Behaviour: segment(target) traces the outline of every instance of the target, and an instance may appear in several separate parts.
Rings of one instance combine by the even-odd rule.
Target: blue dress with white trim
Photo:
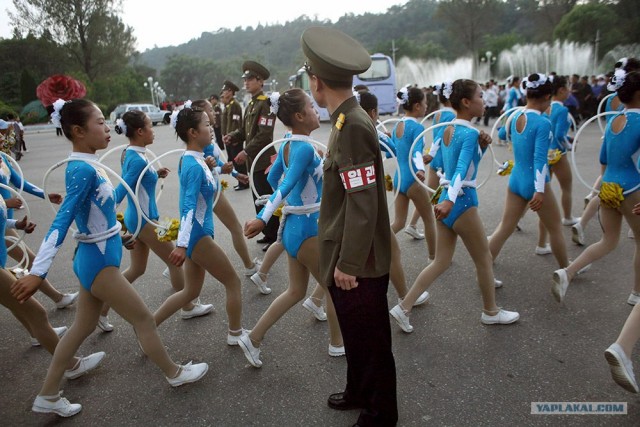
[[[0,194],[0,232],[4,236],[6,228],[15,228],[16,220],[11,219],[7,218],[7,207],[3,197]],[[7,253],[7,246],[3,244],[4,245],[0,245],[0,268],[4,269],[6,267]]]
[[[432,130],[433,134],[433,142],[428,154],[433,158],[429,165],[434,171],[443,170],[444,164],[441,151],[440,150],[443,132],[446,126],[443,126]],[[456,117],[456,113],[455,110],[449,107],[444,107],[437,119],[434,115],[432,125],[453,121]]]
[[[6,153],[0,153],[0,183],[7,185],[12,185],[19,189],[23,179],[6,158]],[[27,181],[28,180],[24,180],[23,189],[26,192],[42,199],[46,198],[45,197],[43,190]],[[5,199],[12,198],[13,196],[9,190],[2,188],[0,191],[0,195]],[[7,209],[7,218],[9,219],[13,218],[13,209]]]
[[[394,188],[398,187],[398,173],[400,173],[400,187],[399,192],[405,195],[411,186],[416,181],[411,172],[411,168],[415,173],[425,170],[422,152],[424,148],[424,138],[421,138],[414,146],[411,156],[411,165],[409,162],[409,151],[414,141],[419,134],[424,131],[424,126],[418,122],[415,118],[409,117],[403,117],[401,122],[404,123],[404,131],[402,137],[399,138],[396,133],[398,124],[394,129],[392,133],[392,137],[396,147],[399,169],[396,173],[394,179]]]
[[[600,163],[606,166],[602,180],[602,182],[608,182],[617,183],[625,191],[631,190],[640,184],[640,109],[626,109],[619,114],[611,116],[614,118],[620,115],[625,115],[627,121],[625,127],[617,134],[611,129],[612,121],[609,121],[605,130],[605,134],[600,154]]]

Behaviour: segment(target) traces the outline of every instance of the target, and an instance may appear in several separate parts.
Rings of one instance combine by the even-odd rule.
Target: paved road
[[[431,288],[432,302],[412,312],[413,333],[408,336],[392,325],[398,380],[400,426],[443,425],[640,425],[640,399],[624,391],[611,380],[602,352],[616,337],[631,308],[625,302],[632,286],[633,240],[628,239],[626,223],[618,249],[571,285],[565,306],[558,305],[550,294],[551,276],[556,265],[552,256],[533,256],[537,230],[536,216],[530,213],[522,220],[523,230],[511,237],[496,264],[496,275],[506,283],[497,293],[500,306],[521,312],[521,320],[513,326],[484,326],[480,323],[481,305],[473,265],[461,243],[451,269]],[[177,389],[170,388],[157,368],[141,355],[131,327],[113,313],[114,333],[95,333],[80,348],[82,354],[103,350],[108,354],[102,366],[89,376],[62,385],[67,397],[84,405],[83,411],[66,423],[70,425],[172,425],[177,424],[231,426],[347,426],[356,421],[357,412],[336,413],[325,405],[327,395],[344,388],[346,361],[327,356],[328,333],[325,324],[316,321],[300,306],[293,309],[269,332],[262,346],[264,366],[259,370],[249,367],[240,349],[227,346],[223,287],[209,276],[202,292],[202,301],[215,303],[216,312],[208,317],[184,321],[174,315],[159,330],[171,356],[179,362],[207,361],[211,369],[202,382]],[[51,356],[42,349],[30,348],[28,336],[7,310],[0,310],[0,359],[2,363],[0,409],[4,425],[53,425],[59,421],[55,415],[36,415],[29,410],[44,377]],[[50,165],[68,155],[70,143],[50,132],[27,135],[28,153],[20,163],[30,181],[39,184]],[[628,402],[629,416],[530,416],[531,401],[567,401]],[[269,278],[273,294],[262,296],[248,280],[243,280],[244,326],[250,328],[273,300],[287,285],[286,262],[281,258]],[[507,179],[494,176],[479,190],[481,215],[488,233],[492,232],[501,217]],[[134,284],[152,310],[170,294],[170,285],[161,274],[164,266],[152,255],[146,275]],[[63,292],[79,288],[70,263],[74,243],[68,241],[59,253],[48,278]],[[427,265],[425,244],[399,233],[408,283]],[[577,162],[589,182],[595,179],[600,134],[595,126],[586,132]],[[48,205],[43,201],[27,196],[38,229],[26,241],[36,249],[53,217]],[[159,208],[164,215],[177,216],[177,181],[175,172],[167,179]],[[168,126],[157,126],[154,150],[157,154],[182,146]],[[242,222],[254,216],[248,192],[226,191]],[[57,311],[46,297],[39,295],[54,326],[72,324],[76,308]],[[229,233],[216,221],[216,238],[240,272],[242,267],[238,256],[232,252]],[[579,214],[585,189],[575,180],[575,215]],[[62,171],[52,173],[50,191],[63,190]],[[599,225],[592,223],[586,233],[589,243],[599,238]],[[573,259],[582,249],[570,243],[570,229],[563,230]],[[313,136],[325,142],[331,128],[325,123]],[[495,147],[496,156],[502,161],[510,157],[507,148]],[[259,244],[248,242],[252,256],[262,256]],[[480,177],[489,173],[490,160],[485,159]],[[123,137],[113,134],[112,146],[126,142]],[[388,300],[392,306],[398,298],[391,287]],[[164,163],[176,171],[176,157]],[[107,162],[117,169],[117,155]],[[125,254],[123,267],[129,263]]]

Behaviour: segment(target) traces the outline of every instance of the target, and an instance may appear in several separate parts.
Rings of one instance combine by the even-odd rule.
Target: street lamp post
[[[491,76],[491,65],[495,63],[497,59],[493,54],[491,51],[487,51],[483,57],[480,58],[481,62],[489,64],[488,65],[489,75],[489,79]]]
[[[158,83],[156,81],[154,87],[154,82],[152,77],[150,75],[147,79],[147,82],[144,83],[144,88],[149,87],[151,96],[151,102],[154,106],[155,105],[154,94],[154,88],[157,87]]]

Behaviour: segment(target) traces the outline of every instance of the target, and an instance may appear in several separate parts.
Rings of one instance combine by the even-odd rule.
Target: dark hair
[[[420,88],[414,87],[410,87],[406,90],[408,90],[408,97],[407,101],[402,104],[403,108],[406,110],[410,110],[414,107],[412,106],[419,103],[425,98],[424,92]],[[403,95],[401,91],[397,93],[397,98],[401,101]]]
[[[201,110],[203,111],[207,108],[207,104],[211,105],[211,104],[208,100],[204,99],[199,99],[192,102],[191,107],[197,110]]]
[[[449,100],[453,109],[458,110],[461,108],[463,99],[472,99],[478,87],[478,83],[472,80],[466,79],[458,79],[453,82],[452,87],[452,92],[449,98]]]
[[[443,95],[445,84],[444,82],[440,84],[440,88],[439,89],[437,85],[432,87],[432,90],[438,94],[438,99],[441,104],[446,104],[450,100]]]
[[[299,88],[293,88],[286,91],[279,97],[277,117],[281,120],[284,125],[288,127],[292,127],[292,118],[295,113],[301,113],[304,109],[308,96],[305,91]],[[269,99],[269,105],[271,105],[271,101]]]
[[[208,98],[211,99],[219,100],[219,96],[217,94],[213,94]]]
[[[563,88],[567,86],[567,78],[564,76],[555,76],[553,81],[552,84],[552,93],[553,95],[557,95],[558,91]]]
[[[8,113],[6,117],[8,118],[6,119],[12,121],[16,118],[15,117],[12,113]]]
[[[526,90],[526,95],[527,99],[539,99],[552,94],[553,89],[553,85],[548,78],[545,82],[536,88],[526,88],[526,83],[524,80],[521,86],[523,90]],[[534,82],[539,81],[541,76],[537,73],[533,73],[528,76],[527,79],[528,82]]]
[[[145,120],[147,116],[144,112],[137,110],[132,110],[124,113],[121,118],[126,126],[126,131],[125,136],[130,139],[134,134],[136,130],[145,128]],[[117,134],[122,134],[123,130],[120,126],[116,124],[114,129]]]
[[[358,92],[363,91],[367,91],[369,90],[367,86],[363,84],[358,84],[353,87],[354,91]]]
[[[367,112],[371,111],[378,108],[378,101],[377,97],[373,94],[367,91],[359,91],[360,102],[360,106]]]
[[[514,76],[511,78],[511,82],[510,80],[509,85],[513,85],[516,82],[520,81],[520,77],[518,76]]]
[[[630,73],[628,72],[636,71],[640,70],[640,60],[637,59],[632,57],[633,58],[627,58],[627,61],[625,66],[623,67],[625,72]],[[618,61],[614,66],[614,69],[621,68],[623,64],[622,61]]]
[[[73,126],[79,126],[85,129],[85,127],[90,115],[90,111],[92,107],[98,108],[97,105],[90,101],[83,99],[75,99],[65,103],[60,111],[60,120],[63,132],[66,138],[72,141],[72,130]]]
[[[640,71],[632,71],[627,73],[625,77],[624,82],[621,87],[617,90],[617,94],[621,102],[625,104],[629,102],[633,99],[635,92],[640,91]]]
[[[178,113],[176,121],[176,128],[175,128],[177,136],[184,142],[187,143],[188,141],[188,133],[189,129],[193,129],[197,128],[201,120],[203,115],[206,114],[203,109],[197,107],[193,107],[193,103],[191,108],[184,108]]]

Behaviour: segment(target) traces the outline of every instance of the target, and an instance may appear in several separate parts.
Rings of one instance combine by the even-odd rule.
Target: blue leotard
[[[443,191],[438,202],[448,200],[454,203],[453,207],[448,216],[440,221],[451,229],[458,218],[469,209],[478,205],[478,199],[475,184],[479,164],[485,150],[481,149],[478,143],[479,131],[474,128],[469,128],[461,124],[471,124],[467,120],[455,119],[451,122],[455,125],[449,145],[442,143],[441,148],[444,163],[445,179],[440,181],[447,186],[447,191]]]
[[[612,107],[612,104],[613,100],[618,96],[616,95],[608,98],[605,104],[604,112],[609,112],[614,111]],[[615,111],[619,112],[624,110],[624,103],[620,103]],[[610,114],[605,116],[607,122],[611,121],[615,116],[614,114]]]
[[[433,142],[428,154],[433,158],[429,165],[434,171],[443,170],[444,165],[442,155],[440,149],[443,133],[446,126],[433,129]],[[436,121],[438,114],[434,115],[432,124],[434,125],[447,122],[450,122],[454,120],[456,116],[456,111],[449,107],[442,108],[437,121]]]
[[[214,228],[212,214],[214,196],[217,186],[214,177],[205,162],[203,152],[186,150],[182,157],[179,168],[180,186],[179,204],[180,208],[180,228],[177,241],[177,246],[187,248],[187,255],[190,259],[193,250],[200,239],[208,236],[214,238]]]
[[[0,152],[0,183],[7,185],[13,185],[14,187],[19,188],[22,182],[22,178],[11,165],[10,161],[6,160],[6,154]],[[43,190],[25,180],[24,179],[23,190],[26,192],[42,199],[45,197]],[[10,191],[5,189],[0,189],[0,195],[6,199],[13,197]],[[13,209],[7,209],[7,218],[9,219],[13,218]]]
[[[3,197],[0,194],[0,232],[4,237],[6,228],[15,228],[16,220],[11,219],[7,218],[7,209],[6,204]],[[4,269],[6,265],[7,255],[7,246],[3,244],[4,245],[0,245],[0,268]]]
[[[399,193],[406,194],[412,184],[416,181],[411,172],[411,167],[415,173],[420,170],[425,171],[422,153],[424,148],[424,138],[421,138],[415,145],[411,154],[412,165],[409,164],[409,151],[414,141],[419,134],[424,131],[424,126],[415,119],[410,117],[404,117],[401,122],[404,123],[404,132],[401,138],[398,138],[396,134],[397,128],[397,124],[392,133],[392,137],[396,147],[399,166],[394,178],[394,188],[397,188],[398,182],[398,171],[401,179]]]
[[[604,140],[601,148],[600,157],[600,164],[607,165],[601,182],[610,182],[619,184],[625,192],[636,188],[640,183],[640,165],[638,164],[640,160],[640,109],[626,109],[614,118],[620,115],[624,115],[627,121],[625,127],[618,133],[614,133],[611,127],[613,121],[608,122],[605,132]]]
[[[516,88],[515,87],[511,87],[508,92],[508,96],[502,111],[508,111],[508,110],[519,106],[519,102],[522,97],[522,95],[520,91]]]
[[[567,135],[570,125],[568,108],[558,101],[554,101],[551,103],[549,119],[551,123],[551,129],[553,134],[553,138],[550,146],[550,150],[555,150],[557,149],[561,151],[562,155],[565,155],[568,147],[568,139]]]
[[[322,190],[322,161],[315,151],[307,136],[294,134],[291,141],[285,142],[280,148],[276,159],[268,175],[268,180],[274,191],[267,203],[256,217],[267,223],[271,217],[273,213],[284,200],[286,209],[290,208],[317,205],[320,201]],[[319,207],[313,212],[297,214],[292,212],[287,214],[284,222],[282,234],[282,242],[285,249],[291,257],[296,258],[301,245],[305,240],[318,235],[318,227]],[[285,162],[284,153],[287,143],[289,147],[288,162]],[[279,184],[280,178],[285,176]]]
[[[509,187],[510,191],[526,200],[531,200],[536,192],[544,192],[546,183],[550,179],[548,171],[548,152],[552,137],[551,122],[537,110],[525,109],[515,113],[510,123],[510,131],[514,154],[514,166],[509,181]],[[521,115],[526,115],[526,124],[522,133],[517,131],[517,121]]]
[[[222,172],[222,168],[225,164],[221,157],[222,153],[217,143],[213,142],[206,146],[203,150],[205,159],[208,157],[213,157],[216,161],[216,165],[213,169],[219,176]],[[231,170],[231,176],[236,177],[239,173],[234,169]]]
[[[122,178],[134,192],[136,189],[136,185],[142,171],[149,163],[146,157],[146,148],[134,146],[128,146],[124,153],[124,160],[122,168]],[[137,196],[141,210],[152,220],[157,220],[159,216],[156,200],[155,191],[158,180],[158,174],[152,165],[144,174]],[[134,205],[128,193],[121,183],[115,190],[116,196],[116,203],[120,203],[126,195],[128,199],[127,208],[124,215],[124,221],[126,228],[132,232],[136,229],[137,223],[137,213]],[[142,216],[142,223],[141,228],[145,226],[147,222]]]
[[[395,144],[391,138],[386,134],[379,130],[377,130],[378,137],[379,141],[385,144],[392,151],[390,151],[384,146],[380,143],[380,150],[384,153],[386,158],[391,158],[392,154],[397,157],[397,150]]]
[[[68,163],[65,174],[66,195],[33,263],[31,274],[45,278],[55,256],[63,242],[71,223],[75,220],[80,235],[74,237],[79,241],[74,259],[73,268],[82,286],[89,292],[97,274],[107,266],[119,267],[122,255],[122,241],[119,233],[120,225],[116,219],[116,206],[114,189],[105,171],[81,160],[85,159],[97,161],[97,155],[74,152],[68,157],[73,160]],[[96,238],[96,242],[86,242],[90,238]]]

